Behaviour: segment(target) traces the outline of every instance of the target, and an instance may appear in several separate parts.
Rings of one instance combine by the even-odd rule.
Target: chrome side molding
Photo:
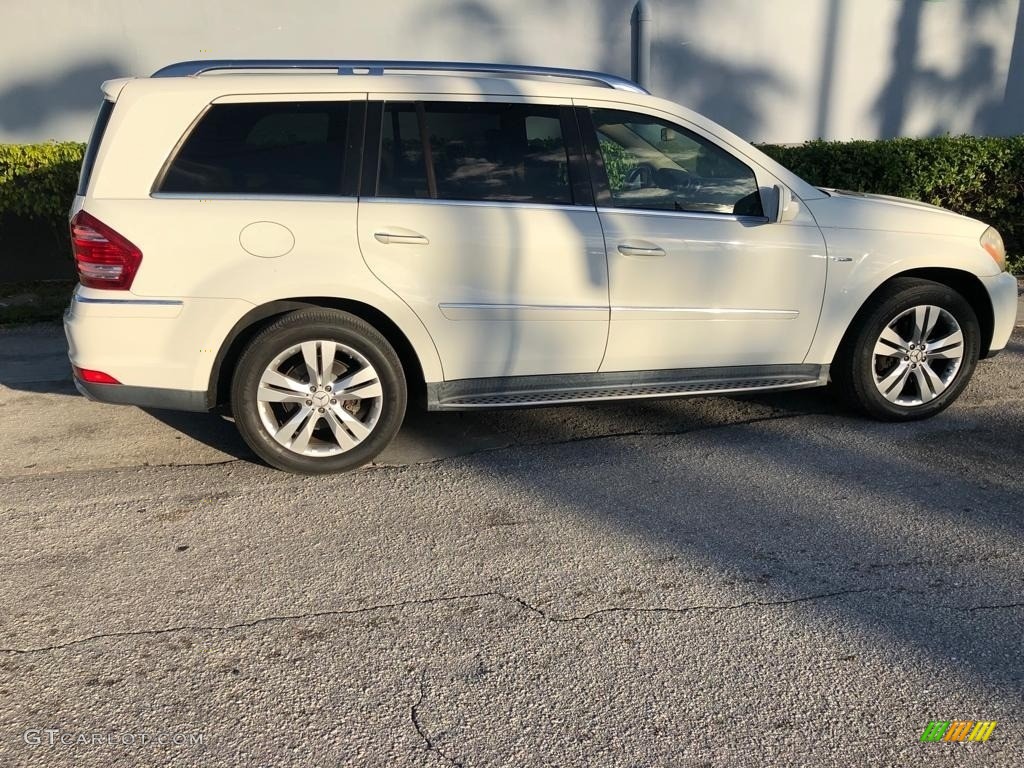
[[[88,297],[75,293],[72,297],[72,301],[85,304],[97,304],[127,306],[183,306],[184,301],[178,300],[161,299],[109,298],[100,298]]]
[[[333,70],[339,75],[382,75],[385,71],[398,72],[442,72],[580,80],[597,83],[613,89],[645,94],[650,93],[635,82],[619,76],[593,71],[548,67],[468,62],[378,60],[258,59],[212,59],[180,62],[166,66],[153,73],[153,78],[197,76],[208,72],[238,70]]]

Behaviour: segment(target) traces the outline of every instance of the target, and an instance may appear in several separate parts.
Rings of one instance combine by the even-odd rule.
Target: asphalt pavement
[[[463,414],[413,414],[380,463],[343,476],[293,477],[255,463],[225,418],[89,404],[71,386],[59,327],[35,326],[0,332],[0,766],[912,766],[1024,766],[1024,327],[1001,356],[983,363],[961,401],[933,420],[901,426],[867,421],[839,411],[824,391]],[[984,743],[921,742],[921,733],[934,720],[997,721]]]

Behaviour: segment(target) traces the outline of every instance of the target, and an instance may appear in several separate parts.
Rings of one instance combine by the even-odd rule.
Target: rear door
[[[432,336],[441,358],[446,380],[520,375],[597,372],[604,352],[608,325],[608,276],[604,242],[585,167],[572,107],[552,100],[478,97],[425,101],[371,96],[358,225],[360,249],[369,268],[413,309]]]

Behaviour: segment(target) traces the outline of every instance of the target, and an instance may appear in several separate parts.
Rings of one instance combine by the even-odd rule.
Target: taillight
[[[85,287],[115,290],[126,290],[130,288],[142,259],[142,252],[131,242],[87,212],[81,210],[73,216],[70,223],[72,247],[81,285]]]

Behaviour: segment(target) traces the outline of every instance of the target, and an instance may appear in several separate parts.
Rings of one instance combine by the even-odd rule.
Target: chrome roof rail
[[[571,79],[593,82],[615,89],[647,94],[646,90],[631,80],[613,75],[591,71],[517,65],[459,62],[408,61],[392,60],[381,61],[293,59],[242,59],[238,60],[198,60],[175,63],[162,68],[151,77],[177,77],[194,76],[209,72],[231,70],[288,70],[311,69],[334,70],[340,75],[381,75],[386,70],[416,72],[453,72],[478,74]]]

